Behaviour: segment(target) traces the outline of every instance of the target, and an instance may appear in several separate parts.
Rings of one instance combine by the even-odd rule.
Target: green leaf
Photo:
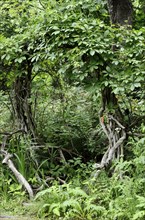
[[[5,54],[1,56],[2,61],[6,56],[6,54]]]
[[[6,59],[7,61],[10,60],[10,55],[8,55],[10,54],[6,55]]]
[[[54,208],[53,211],[54,214],[58,216],[60,216],[60,213],[59,208]]]
[[[25,61],[26,58],[25,57],[22,57],[15,59],[15,62],[22,63],[24,59]]]
[[[136,220],[143,219],[144,216],[145,218],[145,211],[137,211],[133,216],[133,220]]]
[[[91,56],[94,56],[95,52],[95,50],[91,50],[90,53]]]
[[[111,72],[111,70],[109,66],[106,67],[107,72]]]

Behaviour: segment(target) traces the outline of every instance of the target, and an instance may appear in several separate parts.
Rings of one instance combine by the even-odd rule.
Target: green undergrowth
[[[0,218],[1,216],[6,217],[15,217],[19,219],[30,219],[35,220],[39,219],[34,211],[29,211],[28,213],[26,206],[31,206],[31,204],[26,197],[27,196],[14,196],[12,195],[8,198],[6,198],[3,196],[0,197],[0,202],[1,200],[0,207]]]
[[[1,205],[0,209],[7,213],[11,213],[16,215],[29,216],[41,219],[60,220],[64,219],[65,220],[110,220],[114,219],[121,220],[141,220],[145,219],[145,174],[144,170],[145,160],[145,148],[144,150],[145,139],[143,138],[139,140],[129,142],[127,147],[132,149],[132,159],[128,159],[125,161],[115,162],[109,172],[103,170],[97,179],[93,179],[91,175],[93,171],[88,172],[87,167],[85,168],[78,167],[80,175],[74,176],[71,180],[64,184],[54,180],[49,187],[47,187],[36,194],[34,200],[30,201],[23,194],[17,195],[12,194],[6,199],[2,193],[1,198]],[[86,174],[84,179],[84,173]]]

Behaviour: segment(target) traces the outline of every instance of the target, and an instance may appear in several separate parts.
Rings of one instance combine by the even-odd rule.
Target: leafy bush
[[[52,219],[81,219],[87,219],[91,220],[98,217],[102,214],[105,209],[105,208],[99,205],[96,205],[94,202],[96,198],[96,196],[93,197],[92,195],[90,196],[83,190],[79,187],[75,187],[70,184],[66,184],[68,185],[63,185],[61,186],[55,185],[37,194],[36,199],[42,198],[40,199],[46,199],[47,203],[44,204],[40,209],[38,215],[43,215],[48,217],[52,217]]]
[[[47,97],[46,94],[45,87],[40,96],[38,104],[37,109],[38,114],[36,114],[37,123],[37,127],[39,134],[48,145],[49,146],[57,146],[67,150],[72,154],[74,153],[83,156],[87,160],[98,155],[102,153],[101,148],[102,150],[103,140],[105,139],[100,130],[99,126],[98,115],[98,108],[93,106],[92,96],[81,87],[72,87],[65,85],[64,90],[62,91],[55,89],[54,91],[53,88],[49,89],[49,95],[47,90]],[[67,158],[71,157],[64,152]]]
[[[40,208],[38,214],[40,216],[46,216],[52,219],[60,219],[77,220],[75,219],[90,220],[96,219],[101,220],[110,220],[114,219],[123,220],[137,219],[142,220],[145,218],[145,213],[144,209],[145,205],[145,196],[144,189],[145,185],[144,168],[144,159],[145,149],[143,148],[145,140],[143,138],[137,141],[130,140],[130,144],[132,147],[134,155],[134,159],[127,161],[116,161],[112,168],[113,172],[112,177],[108,177],[105,171],[101,173],[97,180],[90,178],[90,173],[85,174],[86,178],[80,182],[77,178],[77,175],[70,183],[62,185],[54,184],[49,188],[42,191],[37,194],[35,200],[40,202]],[[80,173],[85,171],[85,169],[78,168]],[[79,178],[80,181],[80,175]]]

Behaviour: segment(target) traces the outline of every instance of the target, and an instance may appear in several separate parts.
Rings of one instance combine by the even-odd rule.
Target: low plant
[[[130,141],[130,145],[132,146],[132,152],[134,156],[133,160],[120,161],[116,161],[112,166],[112,176],[110,177],[108,176],[106,171],[103,171],[97,179],[90,178],[90,172],[86,173],[85,178],[81,179],[81,176],[75,176],[72,181],[61,186],[58,182],[54,182],[52,186],[38,193],[35,198],[35,202],[40,202],[40,207],[38,211],[38,216],[42,217],[46,217],[50,219],[55,219],[62,220],[60,219],[71,220],[92,220],[96,219],[101,220],[110,220],[114,219],[121,220],[131,220],[129,219],[138,220],[136,219],[143,220],[145,217],[145,196],[144,189],[145,185],[144,168],[144,161],[145,149],[143,148],[145,140],[144,141],[144,137],[142,140]],[[80,168],[79,172],[85,172],[85,169]]]
[[[67,184],[60,186],[56,185],[54,185],[48,189],[42,191],[36,195],[36,200],[40,199],[46,199],[47,203],[44,203],[41,207],[38,212],[38,215],[48,217],[54,219],[63,219],[67,220],[72,219],[82,219],[87,220],[85,219],[92,220],[100,216],[105,211],[105,207],[98,205],[100,204],[95,204],[95,202],[96,196],[88,195],[84,190],[79,187],[74,188],[73,184]]]

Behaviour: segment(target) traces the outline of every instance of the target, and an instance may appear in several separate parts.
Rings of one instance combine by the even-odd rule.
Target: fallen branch
[[[2,164],[7,164],[8,166],[15,176],[20,184],[24,186],[24,187],[28,193],[31,200],[34,196],[33,191],[30,185],[20,172],[17,170],[14,164],[10,158],[12,158],[12,155],[8,153],[5,151],[1,151],[4,156],[5,156],[2,162]]]
[[[2,160],[2,164],[6,164],[13,173],[16,178],[21,185],[24,186],[24,187],[28,193],[31,200],[34,196],[34,194],[32,189],[30,185],[20,172],[17,170],[14,164],[11,159],[13,156],[13,155],[8,153],[5,149],[8,138],[9,138],[13,135],[20,132],[25,132],[22,130],[16,130],[18,131],[10,132],[11,133],[5,132],[1,134],[4,134],[4,138],[1,146],[1,150],[0,151],[2,155],[5,158]]]

